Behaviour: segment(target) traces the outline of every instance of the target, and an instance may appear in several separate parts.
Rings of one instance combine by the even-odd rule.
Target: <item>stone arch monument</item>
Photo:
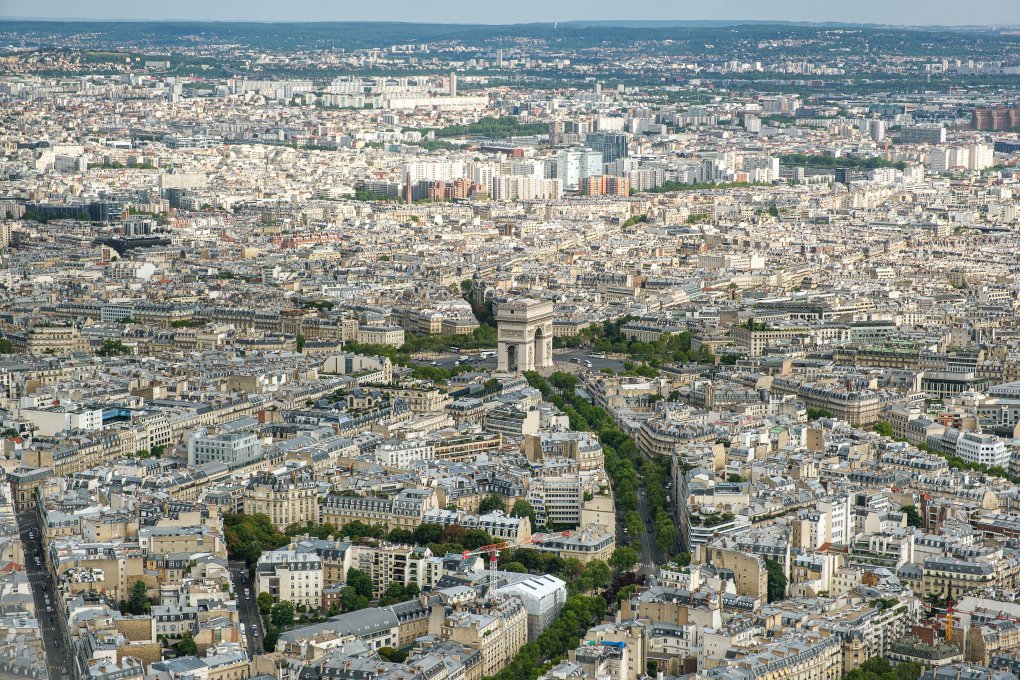
[[[495,311],[498,333],[498,371],[515,372],[548,368],[553,366],[552,346],[553,342],[553,302],[526,298],[512,300],[497,303]]]

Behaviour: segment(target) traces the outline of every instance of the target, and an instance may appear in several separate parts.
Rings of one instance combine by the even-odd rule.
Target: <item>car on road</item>
[[[28,534],[29,539],[35,539],[35,532],[34,530],[30,530]]]
[[[247,599],[249,599],[251,595],[251,593],[250,589],[246,588],[245,587],[244,593],[244,597]]]
[[[585,367],[590,368],[594,367],[593,366],[592,362],[589,360],[585,360],[584,363]]]
[[[252,634],[255,638],[259,636],[259,631],[257,626],[253,626],[252,630]]]

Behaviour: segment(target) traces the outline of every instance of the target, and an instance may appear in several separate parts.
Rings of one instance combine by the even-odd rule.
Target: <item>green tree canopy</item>
[[[374,586],[370,575],[356,568],[349,568],[347,575],[347,586],[353,588],[357,595],[370,599],[372,598]]]
[[[779,562],[767,558],[765,561],[767,572],[767,598],[769,603],[782,600],[786,598],[787,579],[782,566]]]
[[[899,509],[906,515],[908,526],[920,528],[923,524],[922,519],[915,505],[904,505]]]
[[[638,553],[634,548],[623,546],[615,549],[609,561],[610,566],[618,572],[630,571],[638,562],[639,557]]]
[[[880,435],[888,437],[893,437],[893,432],[892,425],[887,421],[882,420],[875,423],[872,427],[873,431]]]
[[[510,515],[513,517],[525,517],[529,518],[531,526],[534,530],[537,524],[537,516],[531,504],[527,501],[523,499],[518,499],[511,508]]]
[[[185,632],[181,639],[176,646],[177,652],[179,656],[197,656],[198,652],[197,646],[190,631],[185,631]]]
[[[292,624],[294,619],[295,611],[295,605],[289,601],[281,601],[275,603],[272,608],[270,614],[270,619],[274,627],[283,629]]]
[[[272,609],[274,602],[272,595],[266,592],[258,593],[256,600],[260,613],[264,616],[268,616]]]
[[[490,494],[481,501],[479,505],[479,514],[486,514],[497,510],[501,511],[505,511],[505,505],[503,499],[498,495],[494,494]]]

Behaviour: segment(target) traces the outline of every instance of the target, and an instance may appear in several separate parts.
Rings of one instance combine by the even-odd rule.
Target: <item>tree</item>
[[[198,652],[197,646],[190,631],[186,631],[181,639],[176,646],[177,654],[180,656],[197,656]]]
[[[356,594],[367,599],[371,599],[373,595],[374,586],[370,575],[356,568],[349,568],[347,575],[347,586],[353,588]]]
[[[295,612],[295,605],[289,601],[281,601],[274,604],[271,610],[270,617],[273,626],[282,629],[293,623]]]
[[[266,592],[258,593],[256,600],[260,613],[264,616],[268,616],[272,609],[274,602],[272,595]]]
[[[814,408],[807,408],[807,416],[809,420],[816,420],[824,418],[832,419],[834,417],[832,413],[826,409]]]
[[[382,647],[377,650],[377,653],[382,660],[394,663],[403,663],[408,655],[408,648],[396,649],[389,647]]]
[[[358,592],[354,587],[346,586],[340,590],[339,598],[341,606],[345,612],[355,611],[366,608],[370,605],[371,599],[367,597],[358,594]]]
[[[898,679],[899,680],[917,680],[925,668],[921,664],[916,662],[901,662],[895,666],[894,671]]]
[[[13,345],[9,339],[5,338],[0,338],[0,354],[13,354],[14,350]]]
[[[893,432],[892,425],[887,421],[882,420],[875,423],[872,427],[873,431],[880,435],[888,437],[893,437]]]
[[[521,518],[525,517],[529,518],[532,529],[536,528],[537,522],[537,517],[532,506],[527,500],[519,499],[513,504],[510,514],[513,517]]]
[[[690,552],[679,552],[674,558],[674,560],[679,566],[684,567],[691,565],[692,556]]]
[[[413,541],[418,545],[427,545],[431,543],[438,543],[442,540],[443,530],[443,526],[439,524],[425,523],[416,527],[412,533]]]
[[[380,606],[385,606],[407,601],[417,597],[420,591],[417,585],[411,584],[406,586],[396,581],[391,581],[387,586],[380,601]]]
[[[583,592],[606,587],[610,582],[612,577],[612,573],[608,564],[600,560],[593,560],[585,565],[580,575],[574,582],[578,591]]]
[[[126,346],[119,340],[105,340],[102,344],[100,348],[96,353],[98,356],[107,357],[117,356],[131,354],[132,350]]]
[[[743,478],[740,474],[729,474],[727,477],[727,482],[734,483],[741,483],[747,481],[747,480]]]
[[[496,510],[505,511],[505,505],[503,499],[499,496],[495,494],[491,494],[483,499],[479,505],[479,514],[487,514]]]
[[[279,638],[281,632],[280,628],[272,627],[265,632],[263,639],[263,648],[268,652],[275,651],[276,644]]]
[[[480,529],[470,529],[465,532],[462,542],[464,548],[468,550],[475,550],[483,546],[495,543],[497,541],[487,532]]]
[[[911,527],[921,527],[923,523],[920,515],[916,507],[912,505],[907,505],[901,506],[900,510],[907,516],[907,525]]]
[[[637,564],[639,557],[638,553],[635,549],[624,546],[622,547],[617,547],[610,558],[609,563],[615,571],[619,572],[630,571]]]
[[[785,599],[787,584],[787,578],[780,563],[774,560],[766,559],[765,561],[767,572],[767,599],[769,603]]]
[[[395,528],[388,533],[387,538],[390,542],[407,544],[413,542],[414,538],[413,533],[407,529]]]
[[[138,579],[133,585],[130,591],[128,600],[125,602],[126,608],[125,613],[136,615],[144,614],[149,605],[149,600],[146,591],[146,584],[142,581]]]
[[[343,536],[355,540],[366,538],[381,538],[385,535],[386,531],[385,527],[369,525],[356,520],[342,526],[338,532]]]
[[[224,529],[229,557],[233,559],[243,558],[249,567],[253,566],[264,551],[277,549],[287,544],[289,540],[287,536],[277,530],[268,516],[261,513],[247,515],[235,513],[224,513]]]

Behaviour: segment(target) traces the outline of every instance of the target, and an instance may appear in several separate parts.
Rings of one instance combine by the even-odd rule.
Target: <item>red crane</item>
[[[488,586],[487,597],[491,598],[495,595],[496,573],[500,551],[530,545],[542,543],[553,538],[570,536],[573,532],[565,531],[531,535],[528,539],[520,540],[510,539],[481,547],[473,551],[464,551],[461,556],[466,559],[472,556],[488,554],[490,562],[490,574]]]

